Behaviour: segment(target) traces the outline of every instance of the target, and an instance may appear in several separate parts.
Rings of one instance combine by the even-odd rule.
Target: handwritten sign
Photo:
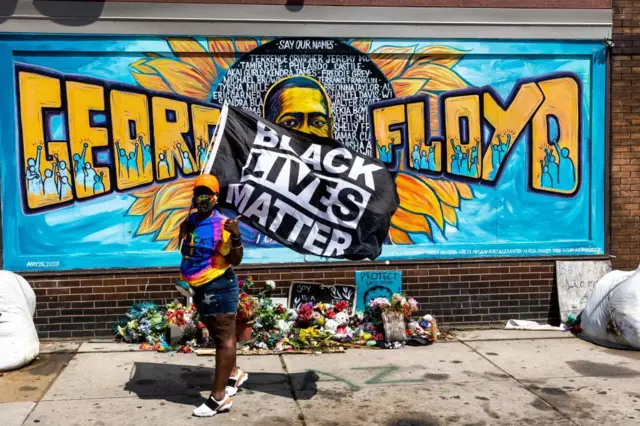
[[[289,294],[289,308],[298,309],[302,304],[311,302],[315,304],[320,303],[325,303],[334,305],[341,301],[347,301],[352,310],[355,304],[356,288],[352,285],[338,285],[326,286],[316,283],[292,282]]]
[[[598,281],[611,270],[611,262],[608,260],[604,261],[556,261],[556,274],[561,320],[566,321],[569,314],[573,314],[576,316],[581,313],[592,294],[595,287]]]
[[[401,293],[402,285],[402,272],[395,270],[389,270],[385,271],[356,271],[356,286],[357,292],[356,311],[364,311],[368,305],[370,301],[376,298],[383,297],[390,300],[393,294]]]

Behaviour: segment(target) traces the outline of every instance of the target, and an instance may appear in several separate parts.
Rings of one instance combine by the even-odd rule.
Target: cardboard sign
[[[556,276],[561,320],[565,322],[569,314],[573,313],[576,316],[581,313],[593,292],[595,286],[599,280],[611,270],[611,263],[608,259],[604,261],[556,261]]]
[[[388,270],[386,271],[356,271],[356,287],[357,291],[356,310],[360,312],[364,311],[368,305],[370,301],[376,298],[383,297],[390,300],[393,294],[401,293],[402,287],[402,272],[397,270]]]

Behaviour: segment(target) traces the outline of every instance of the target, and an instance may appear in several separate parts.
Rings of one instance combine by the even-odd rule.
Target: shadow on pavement
[[[178,404],[200,405],[204,400],[200,393],[204,391],[207,396],[212,384],[214,372],[213,368],[184,365],[140,362],[136,362],[131,376],[124,389],[137,395],[140,399],[151,400],[164,400]],[[310,400],[317,392],[318,375],[312,372],[291,374],[287,376],[284,372],[271,373],[259,372],[253,372],[248,370],[249,379],[242,388],[238,395],[260,393],[299,400]],[[300,389],[293,392],[291,383],[303,383]]]

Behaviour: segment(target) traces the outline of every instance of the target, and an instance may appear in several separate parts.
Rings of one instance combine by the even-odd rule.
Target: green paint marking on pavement
[[[348,380],[333,374],[316,370],[305,370],[309,373],[314,373],[332,378],[334,380],[321,380],[319,381],[330,382],[341,382],[347,385],[351,390],[355,392],[360,390],[360,387],[354,384]]]
[[[420,383],[426,381],[423,379],[411,379],[389,380],[382,380],[384,379],[401,369],[399,366],[391,365],[386,366],[380,366],[376,367],[372,366],[368,367],[355,367],[351,370],[360,370],[365,371],[370,370],[381,371],[373,377],[364,382],[368,385],[391,384],[401,384],[416,383]]]

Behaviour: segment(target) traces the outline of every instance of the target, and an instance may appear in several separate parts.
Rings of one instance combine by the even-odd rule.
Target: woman
[[[210,398],[203,404],[194,410],[193,415],[201,417],[209,417],[230,409],[232,405],[231,397],[237,393],[239,387],[248,379],[248,375],[236,367],[236,359],[235,322],[239,296],[238,280],[231,267],[241,264],[243,254],[243,248],[238,221],[226,219],[214,208],[217,202],[219,187],[218,179],[211,175],[201,175],[195,180],[192,205],[198,210],[181,223],[180,238],[182,249],[181,278],[193,289],[193,299],[203,322],[212,335],[216,348],[216,364],[214,381]]]

